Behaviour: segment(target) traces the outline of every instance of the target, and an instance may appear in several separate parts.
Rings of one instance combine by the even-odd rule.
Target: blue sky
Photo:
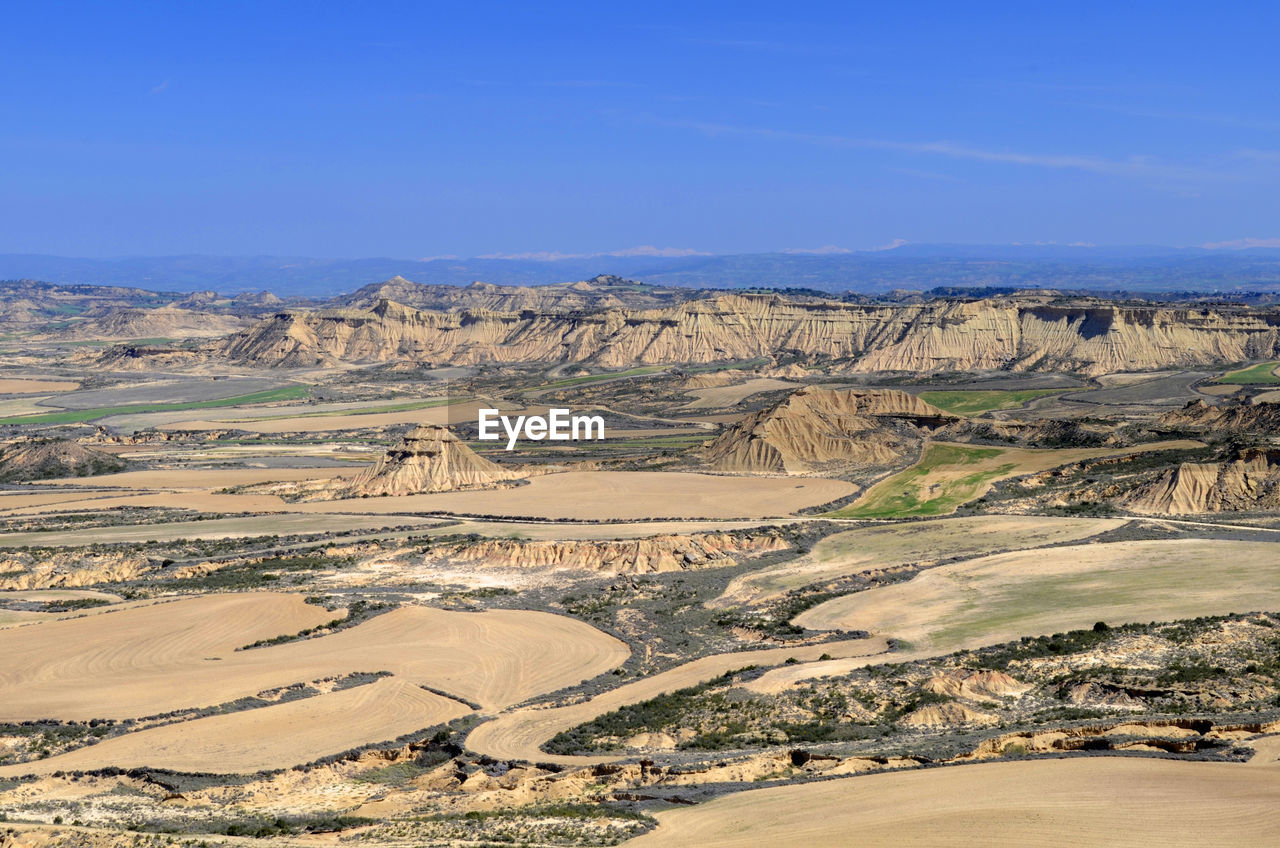
[[[10,3],[0,36],[0,251],[105,256],[195,253],[361,257],[605,252],[643,246],[723,253],[822,248],[864,249],[904,241],[984,243],[1036,242],[1188,245],[1280,238],[1280,7],[1275,4],[679,3]]]

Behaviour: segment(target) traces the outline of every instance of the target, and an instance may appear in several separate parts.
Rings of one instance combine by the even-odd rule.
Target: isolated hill
[[[618,277],[603,275],[586,281],[535,286],[515,286],[476,282],[466,286],[419,284],[398,276],[381,283],[364,286],[351,294],[335,298],[333,302],[338,307],[371,309],[384,300],[422,309],[449,311],[461,309],[482,309],[503,312],[520,312],[524,311],[559,312],[597,310],[609,308],[652,308],[681,303],[700,296],[694,289],[657,286],[629,281]]]
[[[0,482],[6,483],[35,480],[98,475],[117,472],[123,469],[127,463],[111,454],[88,448],[74,441],[62,439],[31,439],[9,444],[0,449]]]
[[[1185,463],[1164,473],[1152,483],[1121,499],[1119,505],[1140,513],[1169,515],[1270,510],[1280,509],[1280,448],[1248,448],[1240,451],[1233,461],[1218,463]]]
[[[1239,400],[1219,405],[1212,405],[1198,399],[1187,403],[1183,408],[1169,412],[1159,418],[1155,426],[1156,430],[1248,435],[1280,435],[1280,403],[1262,402],[1253,404],[1247,400]]]
[[[373,465],[353,479],[343,492],[347,496],[404,495],[489,487],[501,482],[518,478],[521,474],[507,470],[475,453],[444,426],[421,425],[406,434],[399,444],[391,448]]]
[[[750,415],[727,430],[704,448],[701,456],[713,470],[729,473],[803,474],[849,464],[884,465],[916,451],[924,436],[959,419],[910,394],[901,391],[831,390],[809,387],[795,391],[777,405]]]
[[[1256,310],[1245,307],[1195,308],[1123,304],[1092,299],[1066,301],[1048,296],[975,300],[946,299],[906,305],[833,302],[768,295],[723,295],[657,309],[603,309],[595,312],[499,311],[468,309],[445,313],[418,309],[385,299],[368,309],[281,312],[220,343],[214,352],[235,361],[272,367],[398,360],[459,364],[490,362],[582,362],[609,368],[648,364],[705,363],[786,354],[811,362],[838,362],[846,372],[932,372],[951,370],[1075,371],[1090,375],[1172,367],[1193,367],[1280,355],[1280,310]]]

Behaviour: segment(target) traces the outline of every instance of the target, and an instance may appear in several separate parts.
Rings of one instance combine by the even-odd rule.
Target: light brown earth
[[[78,389],[80,384],[74,381],[27,379],[0,379],[0,394],[23,394],[69,392]]]
[[[181,708],[210,706],[296,682],[323,679],[356,672],[388,671],[407,681],[428,685],[493,709],[587,679],[622,664],[630,653],[623,643],[571,618],[516,609],[469,613],[405,606],[329,635],[243,651],[234,648],[282,633],[292,633],[333,619],[334,613],[303,603],[301,596],[248,593],[202,597],[85,618],[43,623],[0,631],[0,655],[17,658],[0,670],[0,720],[122,718],[153,715]]]
[[[792,589],[853,574],[914,563],[926,564],[953,557],[970,557],[1078,540],[1123,526],[1128,520],[1029,516],[973,516],[861,528],[829,536],[816,543],[809,554],[797,560],[770,567],[734,578],[714,606],[759,602],[780,595]]]
[[[696,398],[680,408],[689,410],[708,409],[717,409],[732,406],[752,395],[767,391],[799,387],[796,382],[765,377],[757,377],[737,384],[716,386],[691,390],[686,393]]]
[[[639,848],[752,848],[763,845],[814,845],[856,848],[896,848],[907,845],[989,848],[993,846],[1096,846],[1102,848],[1237,846],[1244,848],[1273,844],[1280,829],[1280,769],[1217,763],[1174,762],[1154,759],[1082,758],[1074,759],[991,763],[865,776],[736,793],[697,806],[657,813],[658,829],[625,844]]]
[[[279,481],[296,481],[319,478],[330,478],[354,473],[351,469],[331,468],[245,468],[222,469],[156,469],[132,471],[98,476],[41,481],[32,485],[51,486],[74,486],[94,489],[173,490],[212,490]]]
[[[1274,511],[1280,508],[1280,449],[1248,448],[1239,452],[1233,461],[1217,463],[1184,463],[1161,474],[1157,479],[1119,500],[1119,506],[1139,513],[1173,515],[1250,511]]]
[[[527,485],[488,491],[451,492],[390,498],[369,498],[341,502],[342,511],[353,513],[417,513],[437,511],[459,514],[582,520],[623,521],[650,518],[757,518],[789,515],[805,507],[822,505],[857,491],[851,483],[828,479],[739,478],[680,472],[619,472],[591,471],[551,474],[531,479]],[[292,512],[325,512],[335,509],[331,503],[306,503],[289,507]]]
[[[0,547],[40,546],[47,547],[77,546],[93,544],[135,543],[149,541],[167,542],[182,539],[214,540],[272,535],[299,535],[375,530],[404,525],[419,527],[431,526],[440,522],[417,516],[374,516],[285,514],[138,525],[123,525],[80,529],[0,534]]]
[[[796,616],[795,624],[816,630],[864,630],[906,639],[915,649],[940,651],[983,646],[1019,638],[1089,627],[1099,620],[1115,625],[1280,608],[1280,543],[1193,539],[1103,543],[1008,553],[928,569],[908,581],[833,599]]]
[[[49,758],[0,768],[0,776],[47,774],[60,770],[94,770],[112,766],[122,768],[158,768],[197,773],[245,773],[289,767],[371,743],[384,742],[458,718],[471,711],[468,706],[397,678],[383,678],[370,684],[283,703],[141,730]]]
[[[524,474],[500,466],[478,455],[459,439],[446,427],[434,425],[420,425],[407,433],[398,444],[392,447],[374,464],[359,473],[336,494],[346,497],[398,496],[493,487],[502,482],[518,478]]]
[[[774,406],[752,414],[727,429],[703,449],[703,457],[710,468],[723,473],[772,474],[805,474],[836,464],[884,465],[916,452],[924,438],[934,430],[958,419],[911,394],[896,390],[828,389],[808,387],[796,391]]]
[[[864,662],[876,662],[887,649],[887,641],[875,638],[866,640],[847,640],[816,645],[774,648],[713,655],[686,663],[668,671],[621,686],[581,702],[561,707],[529,707],[508,712],[476,728],[466,739],[469,750],[499,758],[581,765],[617,760],[618,756],[564,756],[545,753],[539,747],[556,734],[626,705],[640,702],[746,666],[780,664],[792,658],[802,661],[815,660],[821,656],[864,658]]]

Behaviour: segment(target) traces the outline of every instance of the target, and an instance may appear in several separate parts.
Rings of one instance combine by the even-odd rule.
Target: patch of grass
[[[0,424],[10,425],[83,423],[110,416],[117,415],[229,407],[303,399],[309,394],[310,386],[296,385],[217,400],[143,404],[64,411],[19,416],[0,419]]]
[[[1064,389],[1040,389],[1038,390],[940,390],[921,392],[919,396],[928,403],[953,414],[969,416],[978,415],[989,411],[1018,408],[1035,399],[1061,393]]]
[[[559,388],[624,377],[645,375],[657,373],[666,370],[666,366],[644,366],[616,372],[611,372],[594,375],[587,375],[550,382],[534,388],[539,390]]]
[[[1220,384],[1241,385],[1269,385],[1280,384],[1280,377],[1275,373],[1280,363],[1273,361],[1258,364],[1250,367],[1229,372],[1213,381]]]
[[[925,489],[925,480],[930,473],[945,466],[973,465],[1001,456],[1005,451],[1000,448],[982,448],[935,444],[928,446],[923,457],[917,464],[873,488],[855,504],[826,515],[841,518],[887,518],[943,515],[953,511],[962,504],[974,498],[985,484],[1014,470],[1016,466],[1012,463],[990,467],[939,482]]]

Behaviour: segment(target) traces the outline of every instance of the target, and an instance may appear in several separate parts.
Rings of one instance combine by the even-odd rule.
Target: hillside
[[[1161,474],[1158,479],[1119,501],[1123,507],[1142,513],[1172,515],[1265,510],[1280,510],[1280,449],[1249,448],[1241,451],[1233,461],[1218,463],[1184,463]]]
[[[111,454],[86,447],[76,442],[63,439],[32,439],[11,443],[0,449],[0,482],[5,483],[58,478],[90,476],[116,472],[125,468],[125,462]]]
[[[1182,408],[1165,414],[1157,420],[1156,429],[1167,431],[1187,431],[1191,432],[1250,435],[1280,435],[1280,403],[1263,402],[1257,403],[1242,400],[1215,406],[1200,400],[1195,400],[1188,403]]]
[[[379,461],[354,478],[342,493],[346,496],[404,495],[490,487],[500,482],[517,478],[522,475],[508,471],[476,454],[445,427],[434,425],[422,425],[407,433],[399,444],[389,449]]]
[[[729,473],[802,474],[844,465],[885,465],[916,451],[923,437],[935,429],[958,420],[909,393],[897,391],[829,390],[810,387],[798,390],[774,406],[751,415],[738,422],[704,448],[701,456],[713,470]]]
[[[172,338],[179,339],[220,337],[243,328],[248,321],[231,315],[170,306],[151,309],[135,308],[113,309],[100,316],[73,323],[64,328],[48,331],[41,338],[61,340]]]
[[[427,363],[472,364],[486,362],[581,362],[607,367],[653,364],[704,363],[790,355],[804,361],[837,361],[848,372],[931,372],[954,370],[1075,371],[1088,375],[1172,367],[1188,367],[1280,356],[1280,311],[1232,307],[1196,309],[1156,305],[1132,305],[1089,299],[1065,301],[1048,296],[973,300],[947,299],[900,305],[801,300],[771,295],[727,295],[649,310],[607,309],[591,312],[504,312],[470,308],[449,313],[421,310],[386,299],[371,308],[278,313],[217,345],[214,353],[244,364],[294,366],[403,359]]]
[[[370,309],[385,299],[420,309],[451,311],[462,309],[480,309],[504,312],[538,311],[543,312],[567,312],[619,308],[653,308],[681,303],[700,295],[694,289],[665,287],[633,282],[614,276],[601,275],[587,281],[536,286],[517,286],[475,282],[466,286],[415,283],[398,276],[384,282],[365,286],[348,295],[336,297],[333,302],[338,307]]]

